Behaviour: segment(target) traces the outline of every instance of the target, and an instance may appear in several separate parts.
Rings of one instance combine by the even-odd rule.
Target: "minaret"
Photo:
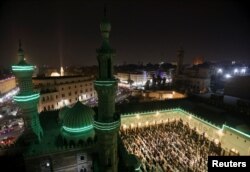
[[[182,47],[180,47],[177,51],[177,64],[176,75],[179,75],[180,74],[180,70],[182,69],[184,54],[184,51]]]
[[[98,147],[99,165],[100,171],[105,172],[118,172],[118,158],[117,143],[118,131],[120,127],[120,117],[115,111],[115,98],[117,87],[117,82],[113,75],[113,58],[116,51],[110,47],[109,40],[109,34],[111,29],[111,25],[107,19],[105,14],[103,19],[100,25],[100,28],[103,40],[101,47],[97,51],[97,58],[99,65],[99,76],[95,82],[95,88],[98,94],[98,113],[95,118],[94,125],[97,137]]]
[[[14,97],[15,102],[18,104],[22,111],[22,115],[24,120],[25,126],[25,132],[24,130],[25,140],[28,142],[38,141],[40,142],[43,135],[43,131],[41,126],[40,124],[37,107],[40,95],[39,93],[33,91],[32,79],[32,75],[34,71],[34,66],[29,64],[25,61],[24,54],[24,52],[21,47],[21,41],[19,41],[19,45],[18,54],[19,60],[18,64],[12,66],[12,70],[18,82],[20,90],[19,94]]]
[[[60,68],[60,76],[64,76],[64,70],[62,66]]]

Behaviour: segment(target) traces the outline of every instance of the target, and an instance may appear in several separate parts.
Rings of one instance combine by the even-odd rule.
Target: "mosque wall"
[[[216,143],[220,142],[222,147],[226,150],[226,154],[231,154],[250,155],[250,135],[248,135],[235,129],[225,125],[221,127],[216,126],[185,111],[181,109],[173,109],[169,110],[160,111],[145,113],[129,114],[125,114],[121,116],[121,127],[125,128],[132,127],[140,127],[149,125],[153,125],[166,122],[175,120],[182,119],[184,123],[188,123],[191,128],[195,128],[198,133],[202,134],[204,133],[206,137],[210,140],[214,141]]]

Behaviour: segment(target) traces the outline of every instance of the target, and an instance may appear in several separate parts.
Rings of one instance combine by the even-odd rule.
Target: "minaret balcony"
[[[105,131],[103,132],[115,131],[119,129],[121,124],[121,120],[119,119],[109,122],[106,122],[94,121],[94,127],[96,130]]]
[[[40,94],[38,93],[32,93],[34,94],[26,95],[18,95],[14,96],[15,103],[16,101],[21,107],[25,109],[27,108],[31,108],[35,106],[37,106],[38,100],[39,102]]]

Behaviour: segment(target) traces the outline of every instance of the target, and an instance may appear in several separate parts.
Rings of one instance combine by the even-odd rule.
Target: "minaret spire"
[[[23,52],[22,46],[21,39],[19,39],[19,44],[18,53],[19,61],[24,61],[24,50]]]
[[[21,48],[22,43],[21,45],[21,39],[19,39],[19,51]]]
[[[108,17],[107,16],[107,4],[105,2],[104,7],[104,18]]]

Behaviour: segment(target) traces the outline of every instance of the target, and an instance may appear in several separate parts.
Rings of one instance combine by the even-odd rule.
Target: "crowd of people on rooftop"
[[[221,155],[222,149],[220,143],[216,143],[213,141],[211,141],[207,138],[205,133],[201,134],[198,133],[195,128],[193,130],[188,124],[186,124],[181,120],[167,121],[169,122],[153,125],[140,126],[125,128],[123,127],[120,131],[121,138],[125,147],[129,153],[135,154],[139,158],[141,162],[141,168],[140,168],[142,172],[170,172],[183,171],[198,172],[207,171],[207,163],[209,155]]]

